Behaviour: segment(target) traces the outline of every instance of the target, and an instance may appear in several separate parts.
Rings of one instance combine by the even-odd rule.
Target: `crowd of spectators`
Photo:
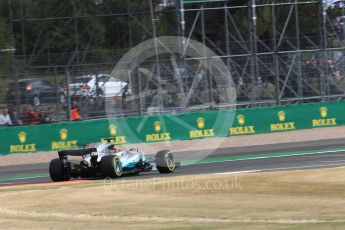
[[[59,121],[59,119],[57,119],[52,107],[49,107],[45,109],[39,109],[28,106],[23,109],[22,115],[18,115],[17,111],[14,109],[6,109],[0,110],[0,126],[14,126],[23,125],[44,124],[51,123]],[[81,120],[81,116],[79,107],[77,102],[73,100],[71,107],[70,116],[71,114],[71,121],[77,121]]]
[[[0,126],[8,126],[25,125],[40,124],[56,122],[55,116],[52,107],[48,107],[45,111],[45,109],[41,109],[38,111],[34,109],[31,107],[26,107],[23,112],[22,115],[18,115],[17,111],[13,110],[3,109],[1,114],[0,115]]]

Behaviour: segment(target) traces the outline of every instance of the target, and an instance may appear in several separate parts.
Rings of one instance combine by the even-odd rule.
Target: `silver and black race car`
[[[111,139],[106,139],[107,143],[94,143],[86,145],[84,149],[72,150],[64,150],[58,151],[59,158],[51,160],[49,167],[49,173],[52,180],[56,182],[61,181],[67,181],[73,178],[104,178],[108,177],[113,178],[120,177],[123,175],[137,175],[142,172],[157,170],[161,173],[172,173],[180,164],[176,162],[173,154],[168,150],[162,150],[157,153],[154,159],[146,154],[132,149],[128,151],[118,149],[111,141]],[[81,156],[83,160],[79,163],[72,163],[68,158],[68,156]]]

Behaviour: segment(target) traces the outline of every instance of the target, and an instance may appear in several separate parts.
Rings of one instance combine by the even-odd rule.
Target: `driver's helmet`
[[[115,145],[114,144],[111,148],[111,151],[116,152],[120,151],[119,147],[118,147]]]

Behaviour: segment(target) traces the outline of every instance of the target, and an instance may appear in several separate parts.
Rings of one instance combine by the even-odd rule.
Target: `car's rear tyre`
[[[157,152],[155,160],[157,168],[157,170],[161,173],[172,173],[175,169],[176,167],[174,155],[168,150],[163,150],[158,152]]]
[[[120,158],[117,156],[109,155],[111,156],[105,156],[101,159],[100,164],[100,166],[101,172],[104,177],[109,177],[114,178],[122,176],[122,166]]]
[[[66,181],[70,180],[70,175],[66,171],[62,162],[60,159],[53,159],[50,163],[49,168],[49,172],[51,179],[55,182]]]

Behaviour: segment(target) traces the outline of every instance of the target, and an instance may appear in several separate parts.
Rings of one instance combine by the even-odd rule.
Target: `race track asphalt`
[[[280,144],[233,148],[211,150],[197,151],[179,152],[175,153],[177,160],[182,162],[182,167],[178,169],[172,174],[160,174],[156,171],[141,174],[138,176],[129,178],[140,179],[158,177],[189,175],[200,174],[222,174],[243,172],[275,171],[335,167],[345,166],[345,139],[332,139],[334,140]],[[0,167],[0,186],[51,182],[48,172],[49,163],[38,164],[7,166]],[[199,156],[207,156],[202,159],[198,159]]]

